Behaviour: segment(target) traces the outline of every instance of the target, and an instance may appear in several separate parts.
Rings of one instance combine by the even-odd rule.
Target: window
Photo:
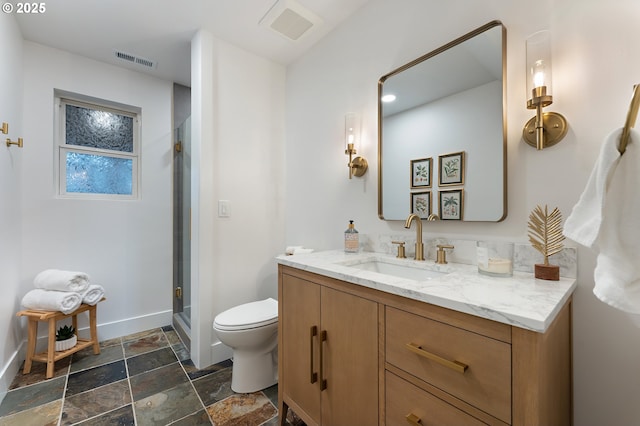
[[[58,192],[60,196],[74,198],[136,199],[138,195],[139,143],[139,114],[133,107],[125,108],[115,108],[106,102],[79,100],[66,97],[57,97],[57,104],[59,129],[57,141],[58,161]]]

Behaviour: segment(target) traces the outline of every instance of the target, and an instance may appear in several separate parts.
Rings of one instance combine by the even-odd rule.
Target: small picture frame
[[[410,161],[411,178],[411,189],[426,188],[430,188],[432,185],[432,157],[427,158],[415,159]]]
[[[417,215],[422,219],[427,219],[432,211],[432,195],[431,191],[425,191],[419,192],[411,193],[411,201],[410,212]]]
[[[462,220],[463,218],[464,204],[463,189],[454,189],[456,190],[439,191],[439,214],[441,220]]]
[[[465,157],[465,151],[457,152],[438,156],[439,162],[438,176],[439,178],[439,186],[464,185]]]

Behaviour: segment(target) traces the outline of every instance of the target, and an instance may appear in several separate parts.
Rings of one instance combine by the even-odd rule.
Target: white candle
[[[508,259],[496,258],[489,258],[487,263],[478,263],[478,267],[480,271],[488,272],[494,274],[512,274],[512,261]]]

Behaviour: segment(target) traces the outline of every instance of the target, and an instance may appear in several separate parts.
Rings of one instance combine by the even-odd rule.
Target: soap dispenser
[[[359,236],[358,232],[355,228],[353,223],[354,221],[350,219],[348,227],[344,234],[344,248],[345,252],[350,253],[357,253],[359,250]]]

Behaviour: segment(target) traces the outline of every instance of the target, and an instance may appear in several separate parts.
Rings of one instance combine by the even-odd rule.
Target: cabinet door
[[[327,380],[326,389],[322,391],[322,424],[331,426],[356,425],[365,425],[369,426],[378,424],[378,310],[377,303],[339,291],[324,287],[321,291],[321,308],[322,330],[326,332],[326,341],[322,342],[323,360],[323,378]]]
[[[282,335],[282,346],[278,349],[282,351],[281,380],[279,386],[283,386],[283,396],[285,400],[290,397],[305,413],[296,414],[310,416],[316,423],[320,425],[320,394],[318,378],[314,382],[311,377],[312,371],[318,373],[319,361],[317,357],[319,352],[320,302],[320,286],[311,282],[283,274],[281,299],[279,302],[282,306],[282,314],[280,328]],[[314,338],[310,335],[314,326],[317,334]]]

